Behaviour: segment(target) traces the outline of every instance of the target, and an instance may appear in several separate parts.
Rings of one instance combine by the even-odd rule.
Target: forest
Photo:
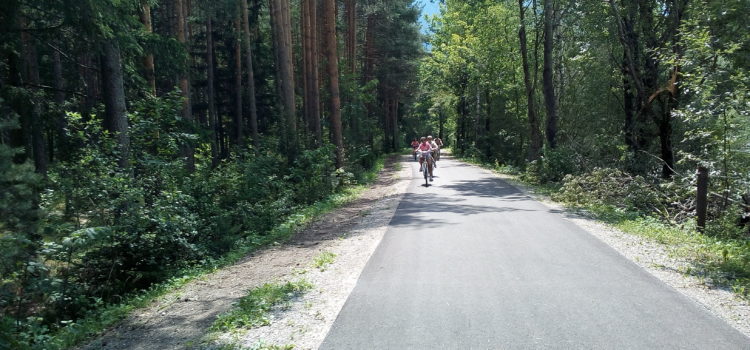
[[[420,9],[409,1],[253,0],[192,1],[188,0],[109,0],[63,1],[9,0],[0,4],[0,276],[0,348],[65,347],[80,341],[80,321],[95,317],[106,307],[197,266],[209,266],[239,247],[256,247],[276,240],[271,230],[305,207],[315,204],[351,184],[362,183],[381,155],[397,149],[398,117],[416,83],[418,59],[423,52],[417,21]],[[64,340],[56,334],[65,331],[75,334]]]
[[[390,152],[402,152],[412,138],[431,134],[442,138],[455,156],[488,165],[552,192],[554,199],[599,212],[605,217],[637,220],[652,232],[674,227],[700,243],[701,264],[718,268],[722,281],[746,297],[750,287],[750,29],[744,18],[750,11],[747,0],[632,0],[579,1],[561,0],[440,0],[440,14],[428,16],[427,34],[419,33],[420,2],[408,0],[232,0],[206,1],[178,0],[5,0],[0,3],[0,318],[0,348],[66,348],[85,340],[93,331],[84,325],[108,309],[198,267],[215,266],[234,252],[247,252],[279,239],[276,227],[352,185],[366,183],[379,159]],[[710,179],[706,225],[696,225],[696,172],[705,168]]]

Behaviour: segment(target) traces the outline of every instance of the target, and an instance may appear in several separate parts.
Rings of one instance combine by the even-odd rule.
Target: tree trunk
[[[530,132],[530,141],[527,158],[530,162],[539,158],[542,144],[542,140],[539,129],[539,122],[537,118],[534,103],[534,90],[531,79],[528,60],[526,32],[525,25],[525,9],[523,0],[518,0],[520,17],[519,37],[524,75],[524,81],[527,100],[527,113]]]
[[[393,129],[392,134],[392,149],[396,152],[399,148],[399,132],[398,115],[398,111],[399,101],[398,96],[394,96],[392,104],[392,109],[391,116],[392,120],[391,124]]]
[[[85,96],[82,100],[81,111],[82,118],[87,121],[90,119],[92,110],[97,102],[100,98],[100,93],[99,72],[93,69],[94,63],[94,59],[90,52],[85,52],[80,55],[79,74],[85,90]]]
[[[286,125],[285,141],[286,145],[286,154],[293,159],[298,151],[297,146],[296,113],[294,86],[294,73],[292,53],[292,45],[289,0],[269,0],[270,4],[271,18],[273,32],[274,46],[276,54],[277,70],[277,82],[282,104],[282,115],[285,119]]]
[[[234,136],[233,136],[238,152],[241,152],[244,145],[243,116],[243,103],[242,99],[243,95],[242,90],[242,53],[241,40],[235,40],[234,55],[234,83],[235,93],[234,100],[235,104],[234,117]],[[242,34],[241,14],[239,14],[235,20],[235,30],[238,35]]]
[[[303,30],[302,29],[303,42],[304,110],[305,120],[307,124],[308,131],[312,136],[314,146],[317,147],[322,143],[322,131],[320,121],[320,101],[319,84],[318,51],[319,43],[317,29],[317,1],[313,0],[303,0],[303,7],[301,19]]]
[[[341,116],[341,107],[339,85],[339,74],[336,31],[336,0],[323,0],[324,4],[324,15],[325,30],[324,32],[327,62],[327,71],[329,78],[330,108],[330,121],[332,130],[333,142],[336,148],[336,167],[341,168],[344,164],[344,155]]]
[[[363,86],[374,78],[374,62],[376,51],[375,53],[374,35],[376,19],[374,15],[371,14],[367,16],[364,49],[362,82]],[[369,120],[373,119],[374,109],[373,103],[369,101],[365,103],[366,115]],[[374,139],[372,136],[373,134],[371,131],[370,136],[371,141],[370,143],[373,147]]]
[[[438,136],[442,141],[444,138],[444,130],[445,118],[442,109],[438,112],[439,114],[438,118],[439,116],[438,124],[439,122],[438,129]]]
[[[34,97],[29,101],[30,107],[27,118],[28,122],[25,126],[30,129],[30,141],[36,172],[41,174],[46,175],[48,167],[48,162],[46,144],[44,136],[44,124],[42,112],[42,99]],[[21,37],[24,60],[24,77],[28,89],[36,96],[37,88],[40,84],[40,80],[37,49],[36,44],[29,33],[26,29],[26,17],[21,19],[22,32]]]
[[[475,94],[474,126],[473,131],[474,132],[473,139],[474,146],[478,149],[480,149],[481,139],[482,133],[481,133],[483,125],[481,124],[482,112],[481,104],[480,87],[477,83]]]
[[[118,146],[118,164],[121,169],[127,169],[129,166],[130,142],[128,132],[128,125],[125,94],[124,88],[120,49],[117,43],[111,40],[107,40],[102,43],[103,49],[101,61],[102,83],[102,91],[104,99],[105,109],[104,125],[106,130],[113,134]]]
[[[155,76],[154,57],[153,53],[149,52],[145,54],[142,62],[146,80],[147,80],[150,93],[156,97],[156,83]],[[148,33],[153,33],[150,5],[148,1],[142,1],[141,6],[140,19],[144,26],[145,31]]]
[[[182,44],[187,53],[190,53],[187,45],[186,20],[186,0],[175,0],[174,7],[174,11],[176,16],[175,29],[178,42]],[[183,100],[182,117],[188,122],[193,122],[189,75],[189,69],[186,69],[179,74],[178,85],[180,89]],[[181,145],[183,157],[185,157],[185,165],[187,170],[191,172],[195,169],[194,149],[190,144]]]
[[[239,0],[242,12],[243,32],[243,41],[245,46],[247,78],[248,98],[248,106],[250,110],[250,118],[249,122],[250,126],[251,138],[253,145],[256,149],[259,147],[259,137],[258,122],[255,85],[254,75],[252,46],[249,22],[248,5],[246,0]]]
[[[383,130],[384,132],[383,147],[386,151],[390,151],[391,143],[390,141],[391,137],[391,133],[393,129],[391,126],[391,122],[390,111],[391,113],[390,104],[390,96],[387,92],[383,92]]]
[[[625,116],[624,132],[625,142],[631,152],[634,153],[638,151],[639,145],[636,139],[635,114],[636,113],[633,89],[629,77],[628,66],[626,62],[626,58],[623,58],[623,62],[621,67],[623,88],[623,108]]]
[[[675,102],[672,96],[664,95],[663,110],[663,114],[658,122],[657,120],[659,132],[661,157],[663,161],[661,176],[665,179],[671,178],[675,173],[675,162],[671,139],[672,135],[672,130],[671,115]]]
[[[214,61],[213,23],[210,14],[206,22],[206,38],[207,48],[206,52],[207,72],[207,89],[209,124],[211,132],[211,144],[212,166],[216,166],[218,163],[220,154],[219,145],[219,134],[218,119],[216,109],[215,99],[214,80],[215,80],[214,73],[215,66]]]
[[[57,141],[58,158],[62,159],[66,159],[68,145],[68,141],[66,133],[67,123],[64,108],[65,100],[66,96],[64,91],[65,87],[65,80],[63,74],[63,67],[60,52],[54,50],[52,55],[53,61],[53,69],[55,93],[54,95],[55,103],[57,106],[57,111],[54,124]]]
[[[556,148],[557,144],[556,136],[557,132],[557,119],[558,119],[555,93],[553,79],[553,43],[555,31],[554,19],[553,0],[545,0],[544,5],[544,34],[543,69],[543,89],[546,108],[547,112],[546,131],[546,136],[549,148]]]
[[[664,162],[662,169],[662,177],[666,179],[672,177],[675,173],[675,162],[672,144],[672,114],[674,110],[678,108],[681,90],[679,80],[681,73],[681,65],[677,62],[671,70],[672,73],[665,89],[668,93],[664,93],[664,112],[659,127],[661,150],[661,155]],[[682,23],[688,2],[688,0],[672,0],[667,3],[669,13],[667,35],[671,40],[673,54],[677,58],[676,62],[680,61],[684,54],[684,48],[680,41],[680,34],[679,29]]]
[[[347,27],[346,42],[346,57],[348,68],[348,73],[352,74],[355,72],[356,52],[356,0],[345,0],[344,4],[345,10]]]

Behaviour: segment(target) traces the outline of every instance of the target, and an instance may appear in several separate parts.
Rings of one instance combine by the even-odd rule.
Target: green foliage
[[[289,181],[294,184],[293,190],[294,194],[293,201],[300,204],[307,204],[312,203],[322,198],[338,186],[334,172],[336,170],[334,165],[333,152],[334,148],[331,144],[317,149],[303,151],[301,155],[296,158],[294,166],[290,172]]]
[[[317,268],[322,271],[326,270],[328,265],[333,264],[337,255],[334,253],[328,251],[324,251],[319,254],[313,261],[313,267]]]
[[[633,176],[619,169],[603,168],[598,168],[582,176],[565,175],[561,191],[552,198],[571,204],[580,205],[609,205],[628,210],[651,212],[655,203],[659,203],[656,189],[641,176]]]
[[[303,280],[293,282],[287,282],[283,284],[272,284],[268,283],[261,286],[250,291],[247,296],[241,298],[234,308],[230,311],[218,316],[210,329],[214,331],[229,331],[241,328],[248,328],[257,327],[269,324],[268,315],[275,307],[283,306],[313,288],[312,284]]]
[[[23,339],[14,338],[13,333],[19,322],[29,321],[39,323],[41,319],[29,310],[34,304],[46,302],[53,282],[49,275],[49,270],[38,256],[41,232],[39,223],[43,213],[39,210],[39,192],[43,178],[34,172],[33,165],[27,163],[15,164],[13,158],[19,151],[0,141],[0,335],[0,347],[17,347]],[[17,116],[2,109],[2,99],[0,99],[0,140],[6,133],[18,128]]]
[[[563,147],[555,149],[545,148],[540,159],[529,162],[526,167],[526,171],[522,175],[522,179],[528,182],[538,184],[554,183],[559,182],[569,175],[576,175],[580,173],[583,163],[580,154],[570,149]]]
[[[125,314],[130,307],[115,308],[114,316],[86,326],[75,324],[76,320],[100,319],[94,315],[133,293],[169,279],[177,272],[191,267],[210,265],[219,257],[242,246],[255,247],[287,237],[318,215],[350,199],[354,192],[346,190],[332,197],[333,193],[354,183],[353,175],[333,166],[333,147],[302,151],[290,167],[282,155],[269,151],[234,158],[212,167],[209,159],[198,158],[195,172],[189,174],[179,156],[181,144],[195,141],[194,137],[181,131],[191,127],[181,119],[179,96],[174,94],[158,98],[149,97],[133,106],[131,116],[132,172],[117,168],[117,148],[112,139],[101,127],[101,120],[94,114],[88,120],[73,112],[67,115],[70,143],[84,145],[49,171],[49,188],[40,198],[37,193],[42,180],[29,164],[16,165],[12,161],[15,151],[0,142],[0,168],[2,227],[3,277],[0,292],[3,296],[3,326],[20,344],[51,347],[70,338],[73,343],[86,335],[73,335],[73,331],[111,322]],[[62,328],[67,329],[65,338],[51,336]],[[368,172],[361,168],[360,177],[369,178]],[[363,152],[362,159],[372,157],[370,152]]]

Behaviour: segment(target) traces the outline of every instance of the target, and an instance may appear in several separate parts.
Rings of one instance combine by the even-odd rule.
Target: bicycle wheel
[[[428,165],[428,161],[426,158],[422,163],[422,171],[425,181],[425,185],[428,186],[428,168],[427,163]]]

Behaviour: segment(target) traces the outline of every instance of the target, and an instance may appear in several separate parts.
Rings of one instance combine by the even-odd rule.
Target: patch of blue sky
[[[421,32],[425,34],[429,33],[429,27],[425,19],[425,15],[434,15],[439,14],[439,0],[418,0],[417,3],[422,8],[422,12],[420,16],[419,21],[421,28]]]

